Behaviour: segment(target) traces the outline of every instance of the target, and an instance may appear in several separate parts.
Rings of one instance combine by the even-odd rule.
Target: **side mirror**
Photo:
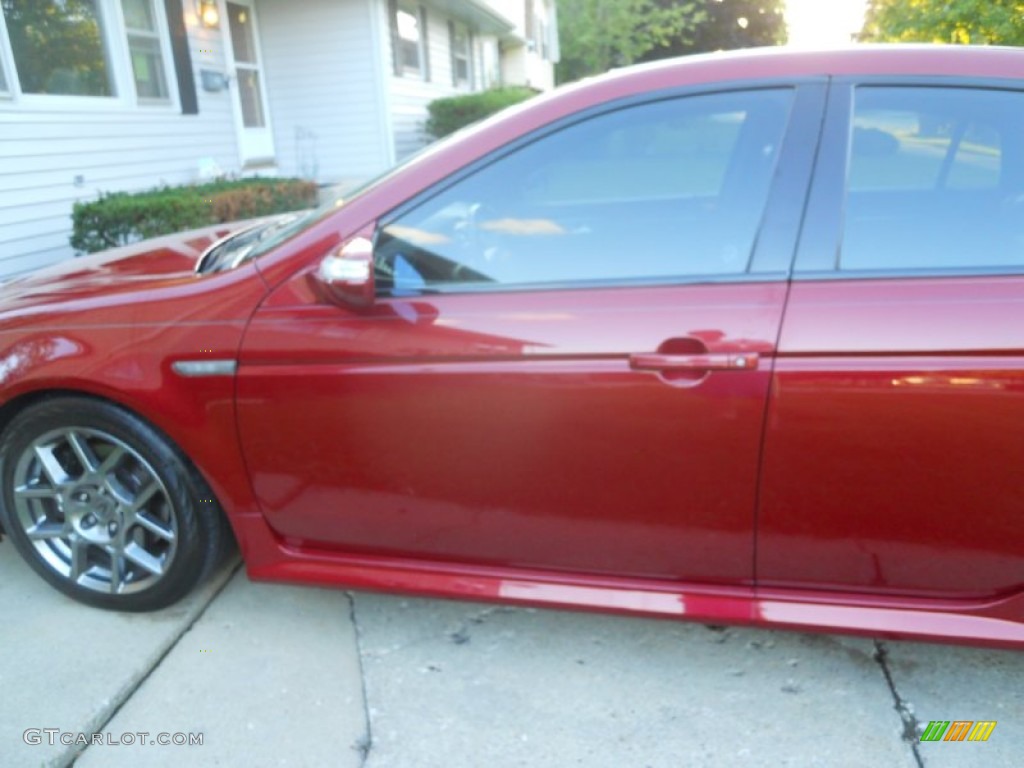
[[[375,299],[375,288],[373,262],[373,244],[368,238],[360,236],[348,241],[322,259],[318,267],[310,276],[315,288],[322,297],[334,303],[359,309],[371,306]]]

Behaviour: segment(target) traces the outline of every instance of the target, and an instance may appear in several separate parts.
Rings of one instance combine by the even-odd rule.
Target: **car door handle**
[[[630,366],[635,370],[652,371],[751,370],[756,370],[759,357],[757,353],[709,353],[687,354],[641,353],[630,355]]]

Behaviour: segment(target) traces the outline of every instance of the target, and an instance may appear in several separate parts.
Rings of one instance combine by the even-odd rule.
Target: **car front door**
[[[727,584],[751,584],[755,499],[764,412],[795,238],[820,123],[824,85],[812,84],[684,95],[605,109],[522,140],[381,217],[375,235],[376,301],[363,311],[324,303],[304,288],[304,273],[283,284],[253,319],[244,341],[238,375],[238,410],[241,438],[257,495],[271,527],[293,544],[326,547],[351,553]]]
[[[767,587],[821,587],[851,591],[943,597],[982,597],[1019,590],[1024,583],[1024,548],[1020,534],[1024,495],[1024,194],[1024,94],[1019,85],[948,81],[896,83],[873,80],[834,85],[822,150],[781,337],[768,421],[758,543],[758,583]]]

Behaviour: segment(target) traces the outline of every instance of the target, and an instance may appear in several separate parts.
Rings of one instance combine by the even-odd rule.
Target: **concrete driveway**
[[[1024,757],[1024,653],[734,628],[250,583],[236,563],[229,565],[199,595],[157,614],[121,615],[78,606],[39,581],[5,540],[0,554],[0,766],[321,766],[391,768],[504,766],[626,768],[697,766],[1020,766]],[[917,741],[929,720],[994,720],[999,722],[987,743]]]

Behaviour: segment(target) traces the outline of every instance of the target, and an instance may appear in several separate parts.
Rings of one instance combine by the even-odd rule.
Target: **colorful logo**
[[[921,742],[936,741],[988,741],[998,721],[930,721],[921,736]]]

